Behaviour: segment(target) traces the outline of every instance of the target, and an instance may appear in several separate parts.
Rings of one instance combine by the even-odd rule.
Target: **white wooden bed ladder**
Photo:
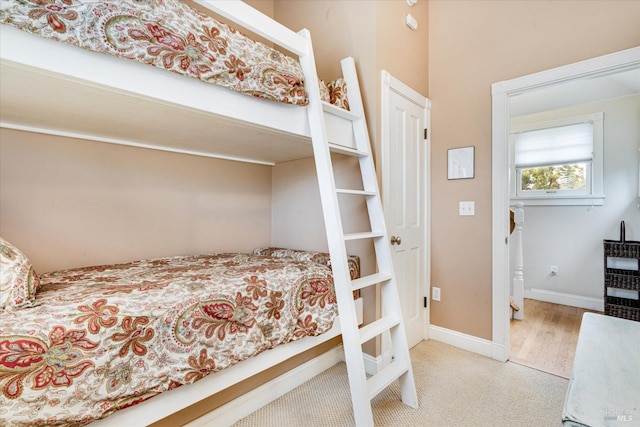
[[[341,113],[352,121],[356,149],[350,149],[330,144],[328,140],[323,111],[326,107],[336,113],[339,108],[321,101],[310,33],[306,30],[295,33],[238,0],[231,1],[194,0],[194,1],[299,56],[305,80],[305,87],[309,97],[308,114],[316,167],[340,316],[340,320],[355,421],[357,426],[373,426],[371,401],[378,393],[399,379],[402,401],[413,408],[418,406],[417,396],[407,342],[403,324],[399,297],[391,259],[391,254],[369,139],[354,61],[350,57],[342,61],[343,76],[347,85],[348,98],[351,111]],[[351,281],[348,267],[346,241],[364,239],[374,242],[378,273]],[[365,197],[371,228],[369,233],[344,234],[337,194]],[[358,157],[364,190],[337,189],[335,181],[330,149]],[[382,286],[381,307],[382,318],[359,329],[352,291],[378,285]],[[362,344],[381,335],[390,335],[393,362],[368,378],[365,371]]]
[[[356,148],[350,149],[333,145],[328,140],[322,108],[336,108],[321,101],[317,80],[317,74],[309,34],[304,30],[300,33],[306,36],[308,47],[307,55],[300,57],[309,99],[308,112],[316,167],[340,316],[341,327],[355,420],[357,426],[373,426],[371,399],[388,386],[399,379],[402,402],[417,409],[418,403],[408,345],[403,323],[399,296],[391,259],[391,254],[374,165],[361,95],[353,58],[347,58],[342,61],[343,76],[346,82],[350,110],[347,114],[352,123]],[[372,240],[379,272],[351,281],[347,260],[347,241],[362,239]],[[344,234],[338,196],[365,197],[372,231],[352,234]],[[330,149],[358,157],[364,190],[337,189],[331,157]],[[379,284],[382,288],[381,297],[381,318],[359,329],[352,291]],[[392,362],[368,378],[365,369],[362,346],[367,341],[386,334],[391,338]]]

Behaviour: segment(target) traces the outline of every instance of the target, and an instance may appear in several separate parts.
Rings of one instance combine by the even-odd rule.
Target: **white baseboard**
[[[529,290],[525,290],[525,298],[554,303],[564,305],[599,311],[604,311],[604,303],[602,298],[585,297],[583,296],[533,288]]]
[[[488,340],[462,333],[438,326],[430,325],[429,330],[429,337],[434,340],[442,342],[459,348],[468,351],[498,360],[502,361],[506,361],[506,353],[503,345],[498,344]]]
[[[391,361],[391,352],[386,352],[379,356],[375,357],[370,355],[366,353],[363,354],[363,358],[365,366],[365,370],[367,374],[373,375],[389,364]]]
[[[214,425],[219,426],[229,426],[268,404],[338,363],[344,360],[343,346],[340,345],[268,382],[220,407],[187,424],[188,427],[202,427]]]

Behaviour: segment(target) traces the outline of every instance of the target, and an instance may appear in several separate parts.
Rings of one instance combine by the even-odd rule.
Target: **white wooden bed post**
[[[513,290],[513,303],[520,309],[513,312],[513,318],[519,320],[523,320],[524,316],[524,276],[523,253],[523,244],[522,233],[524,221],[524,211],[522,202],[516,202],[514,210],[514,214],[515,230],[511,242],[514,246],[515,250],[514,263]]]

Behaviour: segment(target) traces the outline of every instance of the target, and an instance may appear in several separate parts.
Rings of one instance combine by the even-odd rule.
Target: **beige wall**
[[[429,96],[432,101],[432,286],[441,287],[441,302],[433,302],[430,323],[485,339],[492,339],[491,269],[491,83],[501,81],[640,45],[640,1],[452,1],[432,0],[429,4]],[[469,145],[476,146],[475,179],[447,181],[446,149]],[[458,217],[458,203],[462,200],[475,200],[477,214],[472,217]]]
[[[273,17],[274,15],[274,0],[242,0],[246,3],[256,9],[268,16]]]
[[[427,65],[428,9],[426,0],[420,0],[412,8],[403,0],[318,0],[310,1],[288,0],[274,0],[274,12],[276,20],[296,31],[306,27],[311,33],[319,77],[325,80],[332,80],[341,76],[340,60],[348,56],[353,57],[356,63],[371,139],[374,146],[374,154],[379,152],[380,87],[380,71],[384,69],[422,94],[427,95]],[[405,15],[410,12],[419,22],[418,31],[412,31],[405,25]]]
[[[272,181],[272,243],[277,246],[299,248],[299,249],[327,251],[328,247],[314,162],[312,158],[278,164],[273,168]],[[365,202],[363,198],[344,196],[339,196],[343,225],[345,233],[368,232],[369,226]],[[332,159],[334,167],[337,186],[341,188],[363,189],[356,158],[340,155],[333,155]],[[351,242],[348,247],[349,253],[360,256],[363,276],[377,271],[372,249],[368,244]]]
[[[356,1],[326,0],[303,1],[295,0],[274,0],[274,15],[276,20],[295,31],[307,28],[311,34],[318,76],[325,81],[335,80],[342,75],[340,61],[346,57],[353,57],[356,64],[368,125],[370,132],[376,128],[376,116],[371,114],[376,110],[377,77],[375,73],[376,65],[375,34],[375,1],[369,0]]]
[[[377,57],[376,66],[377,85],[376,90],[377,97],[376,102],[376,135],[372,140],[376,157],[376,170],[381,171],[381,113],[382,109],[380,71],[385,70],[404,83],[424,96],[428,96],[428,1],[420,0],[413,6],[409,6],[406,1],[400,0],[375,1],[376,7],[376,53]],[[406,24],[406,14],[411,14],[418,22],[418,30],[411,30]]]
[[[269,245],[271,236],[271,167],[79,140],[1,129],[0,134],[0,235],[20,248],[28,255],[39,273],[73,267],[128,261],[150,257],[226,251],[249,251],[258,246]]]
[[[428,28],[428,1],[420,0],[414,5],[410,7],[405,0],[387,0],[385,1],[376,1],[376,22],[377,26],[376,39],[377,66],[379,70],[384,69],[403,82],[418,92],[426,96],[428,91],[428,39],[429,35]],[[406,14],[411,14],[418,22],[418,30],[411,30],[405,23]]]

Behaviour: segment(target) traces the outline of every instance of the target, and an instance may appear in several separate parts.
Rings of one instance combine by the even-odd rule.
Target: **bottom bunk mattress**
[[[162,392],[189,383],[278,345],[312,335],[319,335],[330,329],[337,314],[337,307],[330,267],[315,262],[280,257],[230,253],[224,254],[162,258],[123,264],[75,269],[41,275],[34,306],[12,311],[0,311],[0,419],[5,426],[83,424],[105,416],[114,411],[138,403]]]

